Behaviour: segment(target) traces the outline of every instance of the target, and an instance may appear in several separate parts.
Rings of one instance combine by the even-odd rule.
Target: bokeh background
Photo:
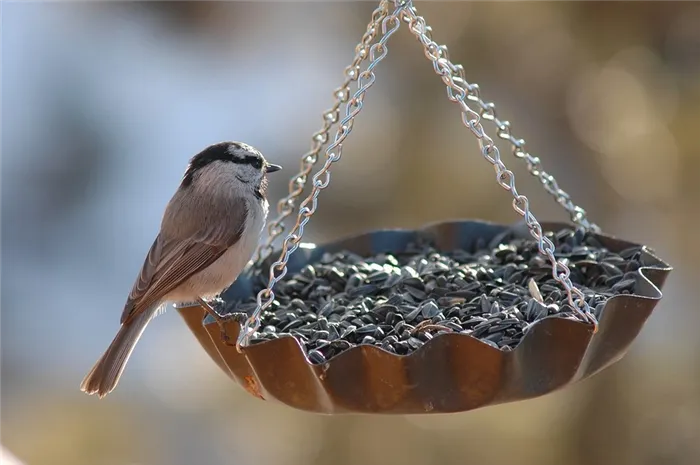
[[[2,20],[2,444],[27,465],[219,465],[471,464],[488,465],[681,465],[698,463],[700,456],[700,285],[700,246],[700,4],[691,2],[457,2],[416,2],[439,42],[449,45],[452,60],[464,64],[468,81],[477,83],[529,149],[607,232],[652,246],[676,268],[665,287],[665,296],[625,360],[587,382],[539,399],[454,415],[403,417],[323,417],[252,399],[234,384],[209,359],[174,311],[156,319],[138,346],[117,390],[101,402],[78,391],[79,381],[112,339],[126,295],[159,226],[161,212],[179,181],[189,157],[210,143],[228,139],[245,140],[286,168],[272,180],[271,198],[279,199],[307,149],[370,17],[375,2],[276,3],[206,2],[35,3],[4,2]],[[305,238],[313,242],[380,227],[412,227],[446,218],[463,217],[510,223],[519,220],[461,119],[414,37],[404,28],[394,35],[344,151]],[[529,195],[539,219],[564,220],[566,216],[504,146],[504,162],[515,171],[519,190]]]

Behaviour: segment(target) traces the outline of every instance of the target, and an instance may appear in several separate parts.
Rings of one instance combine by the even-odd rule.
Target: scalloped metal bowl
[[[591,324],[551,316],[536,323],[513,351],[503,352],[468,335],[449,333],[435,337],[414,353],[406,356],[391,354],[375,346],[360,345],[346,351],[320,365],[311,365],[297,339],[285,337],[244,348],[242,354],[221,340],[219,328],[200,306],[178,310],[210,357],[234,380],[254,396],[267,400],[273,400],[301,410],[329,414],[352,413],[415,414],[467,411],[486,406],[538,397],[595,374],[623,357],[662,296],[661,289],[672,268],[645,248],[637,278],[636,294],[615,296],[607,302],[600,318],[599,330],[594,336]],[[364,256],[379,252],[399,252],[417,235],[430,236],[440,249],[472,248],[477,241],[491,242],[514,230],[510,227],[475,221],[454,221],[430,225],[417,231],[395,230],[374,231],[324,245],[301,247],[292,255],[288,265],[290,274],[317,260],[327,251],[350,250]],[[253,294],[249,275],[243,274],[221,297],[228,302],[239,301]],[[601,241],[609,250],[618,251],[637,245],[605,235],[598,235]],[[240,330],[239,323],[232,321],[226,324],[227,335],[235,340]],[[559,223],[542,224],[544,230],[557,230],[571,225]]]

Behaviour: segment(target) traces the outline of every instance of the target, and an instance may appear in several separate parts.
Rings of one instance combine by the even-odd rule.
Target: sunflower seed
[[[439,252],[429,241],[422,239],[408,245],[403,253],[383,253],[365,258],[351,252],[325,253],[318,262],[307,264],[297,273],[290,273],[276,285],[274,302],[261,316],[261,328],[250,341],[255,344],[290,335],[301,341],[312,363],[323,363],[358,344],[374,345],[394,354],[407,355],[442,333],[455,332],[478,338],[487,344],[504,351],[515,350],[529,325],[547,316],[572,317],[566,294],[552,275],[552,266],[548,259],[539,254],[537,242],[504,233],[496,244],[488,245],[482,237],[468,250],[455,250],[448,253]],[[634,293],[644,248],[635,247],[615,253],[603,247],[599,239],[581,230],[564,229],[546,235],[555,244],[555,256],[569,266],[571,281],[582,291],[595,316],[600,316],[608,299],[614,295]],[[244,319],[257,308],[256,294],[267,285],[268,270],[256,265],[252,281],[254,293],[246,301],[224,304],[222,314],[240,314]]]

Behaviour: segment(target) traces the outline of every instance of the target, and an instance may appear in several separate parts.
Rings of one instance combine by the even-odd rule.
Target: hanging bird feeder
[[[301,171],[291,179],[289,195],[278,204],[279,216],[269,224],[269,237],[247,269],[223,295],[222,327],[202,309],[180,308],[181,315],[211,358],[234,380],[254,396],[303,410],[324,413],[388,413],[401,414],[457,412],[544,395],[596,373],[622,358],[662,296],[660,291],[671,268],[646,247],[604,235],[543,168],[539,159],[524,151],[524,141],[511,135],[510,124],[497,118],[495,106],[482,99],[478,85],[467,83],[462,66],[451,63],[446,48],[431,40],[431,29],[409,1],[382,1],[372,17],[343,83],[334,93],[335,105],[324,114],[324,127],[313,136],[313,148],[301,159]],[[483,156],[495,169],[497,183],[513,195],[513,208],[525,220],[515,228],[476,221],[445,221],[416,231],[388,230],[376,231],[322,245],[301,243],[304,229],[317,208],[319,193],[330,185],[330,167],[341,159],[342,143],[351,132],[355,117],[361,112],[367,91],[375,81],[374,68],[387,56],[389,39],[404,23],[422,45],[426,56],[446,86],[448,99],[460,106],[463,124],[476,136]],[[529,171],[570,215],[572,224],[539,223],[531,211],[528,199],[516,190],[514,174],[505,165],[492,138],[485,131],[482,120],[494,125],[500,138],[508,141],[516,158],[524,161]],[[335,138],[325,150],[325,163],[312,178],[312,192],[301,202],[295,225],[277,251],[270,244],[284,232],[283,223],[292,213],[334,124],[339,123]],[[350,85],[357,82],[357,90],[351,96]],[[342,103],[346,115],[338,122]]]

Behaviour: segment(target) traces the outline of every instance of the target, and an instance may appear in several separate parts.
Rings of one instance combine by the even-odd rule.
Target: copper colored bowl
[[[486,406],[538,397],[595,374],[622,358],[662,296],[661,289],[672,268],[644,247],[634,295],[619,295],[608,300],[600,317],[598,332],[594,335],[592,325],[557,317],[547,317],[535,323],[512,352],[501,351],[468,335],[453,333],[444,333],[436,336],[410,355],[399,356],[370,345],[358,345],[319,365],[311,365],[298,341],[292,337],[285,337],[245,347],[242,354],[222,341],[219,326],[199,307],[179,309],[190,328],[209,355],[229,376],[254,396],[267,400],[274,400],[301,410],[330,414],[351,413],[416,414],[466,411]],[[394,230],[375,231],[313,248],[299,248],[291,257],[288,265],[290,274],[319,259],[324,252],[347,250],[366,256],[376,253],[401,251],[417,234],[432,237],[441,250],[470,249],[479,240],[490,242],[518,229],[475,221],[455,221],[431,225],[416,231]],[[243,274],[221,297],[228,302],[239,301],[252,295],[251,275]],[[638,245],[600,234],[598,238],[607,249],[617,252]],[[235,342],[240,330],[239,323],[231,321],[226,324],[227,335]],[[544,230],[558,230],[570,226],[565,223],[542,224]],[[528,234],[520,228],[518,235]],[[276,260],[279,252],[271,255]]]

